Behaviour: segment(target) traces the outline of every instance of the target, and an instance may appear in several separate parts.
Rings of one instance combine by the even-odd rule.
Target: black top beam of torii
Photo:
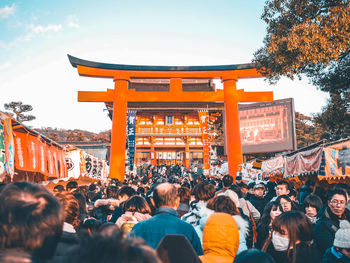
[[[237,70],[252,69],[258,66],[254,63],[236,64],[228,65],[223,65],[201,66],[160,66],[138,65],[112,64],[108,63],[103,63],[85,60],[74,57],[68,54],[69,60],[72,66],[76,68],[77,65],[94,68],[116,70],[120,70],[143,71],[214,71],[233,70]]]

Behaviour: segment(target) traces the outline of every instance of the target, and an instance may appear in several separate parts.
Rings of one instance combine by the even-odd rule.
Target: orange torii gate
[[[79,75],[88,77],[109,78],[113,79],[115,83],[114,88],[103,92],[78,91],[78,101],[83,102],[113,102],[112,136],[111,149],[110,178],[115,178],[124,181],[125,167],[126,123],[128,102],[224,102],[225,116],[225,131],[229,171],[230,175],[235,178],[238,167],[242,162],[242,157],[238,109],[238,102],[248,102],[273,101],[273,92],[246,92],[243,90],[237,90],[236,83],[239,79],[255,78],[262,77],[256,70],[255,64],[245,64],[210,66],[146,66],[132,65],[112,64],[87,61],[68,55],[71,64],[78,69]],[[205,92],[193,92],[183,91],[182,86],[182,79],[221,79],[225,89]],[[128,89],[128,82],[133,79],[170,79],[170,91],[139,91]]]

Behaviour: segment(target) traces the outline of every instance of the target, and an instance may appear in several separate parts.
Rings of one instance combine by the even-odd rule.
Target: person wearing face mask
[[[322,256],[328,247],[329,249],[333,244],[336,232],[340,226],[340,222],[343,220],[350,222],[350,211],[346,209],[347,201],[347,195],[345,191],[341,189],[335,189],[330,190],[328,194],[328,205],[320,215],[320,218],[317,222],[314,228],[314,240],[319,250]]]
[[[349,222],[344,220],[340,223],[340,227],[338,231],[336,232],[334,241],[332,247],[327,249],[322,259],[322,263],[349,263],[350,261],[350,224]]]
[[[274,201],[275,202],[269,202],[266,206],[263,212],[261,219],[258,224],[257,227],[257,237],[256,248],[261,249],[264,243],[271,235],[271,226],[276,217],[280,215],[283,211],[281,206],[278,202]]]
[[[271,238],[267,239],[262,249],[271,255],[277,263],[317,263],[321,261],[316,249],[310,246],[312,238],[313,228],[312,224],[305,214],[299,211],[289,211],[283,213],[274,220],[272,224],[272,233]]]
[[[317,195],[311,194],[307,196],[306,196],[303,203],[304,210],[306,215],[310,220],[315,225],[318,219],[317,215],[320,210],[322,207],[323,206],[322,201]]]

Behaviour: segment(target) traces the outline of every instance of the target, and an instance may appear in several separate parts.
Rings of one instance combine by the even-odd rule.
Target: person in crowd
[[[145,242],[140,239],[134,239],[125,238],[123,232],[118,229],[115,225],[106,225],[105,227],[101,227],[100,231],[89,238],[82,242],[70,252],[68,257],[65,263],[74,263],[78,262],[91,263],[109,263],[113,262],[124,263],[161,263],[161,261],[154,250],[145,244]]]
[[[298,208],[294,201],[287,195],[282,195],[277,197],[276,201],[281,204],[283,211],[283,212],[287,212],[293,210],[297,210]]]
[[[157,209],[155,215],[151,218],[140,222],[135,225],[130,233],[131,236],[135,236],[143,238],[154,250],[158,245],[163,237],[168,234],[181,234],[186,236],[192,245],[198,255],[202,255],[203,252],[199,238],[195,230],[192,225],[178,218],[176,210],[180,200],[178,196],[176,186],[169,183],[161,183],[154,189],[152,202]]]
[[[257,249],[251,249],[242,252],[237,255],[234,261],[234,263],[275,263],[274,259],[268,254],[267,253]]]
[[[344,183],[340,183],[336,184],[334,188],[338,189],[342,189],[346,192],[347,196],[347,201],[348,199],[347,205],[347,209],[350,210],[350,186]]]
[[[75,181],[69,181],[66,185],[66,191],[69,192],[74,192],[77,188],[78,190],[78,183]]]
[[[57,185],[53,188],[53,192],[55,193],[59,193],[65,191],[65,189],[63,185],[57,184],[59,185]]]
[[[244,199],[250,201],[251,199],[254,195],[254,190],[255,182],[250,182],[247,187],[247,191],[248,190],[244,197]]]
[[[215,186],[207,182],[203,182],[196,185],[193,190],[193,193],[195,197],[195,201],[191,203],[189,212],[181,217],[182,220],[189,223],[194,226],[198,226],[199,224],[200,219],[209,215],[212,211],[208,209],[206,205],[208,200],[214,197],[215,193]]]
[[[180,203],[177,209],[178,217],[180,218],[185,214],[189,212],[190,208],[189,204],[191,197],[191,193],[189,188],[187,187],[180,187],[178,190],[178,194],[180,198]]]
[[[151,210],[147,202],[143,197],[139,196],[133,196],[127,200],[124,204],[123,209],[125,213],[119,217],[116,223],[116,225],[126,233],[130,232],[134,225],[139,222],[143,220],[145,220],[151,218]]]
[[[78,244],[78,239],[77,230],[80,224],[79,215],[79,204],[77,200],[72,193],[65,192],[56,194],[56,197],[60,202],[64,210],[64,218],[65,218],[63,226],[63,232],[61,237],[58,243],[54,256],[51,262],[64,262],[68,251],[75,245]]]
[[[262,214],[264,208],[268,201],[264,196],[265,190],[265,186],[263,183],[259,183],[254,186],[254,196],[251,197],[249,201],[250,201],[253,206]]]
[[[315,182],[314,182],[311,180],[307,180],[303,186],[299,189],[298,202],[301,206],[303,203],[305,198],[313,192],[315,186]]]
[[[294,188],[289,190],[290,191],[288,195],[292,201],[296,204],[298,203],[297,197],[297,193],[295,189]]]
[[[326,189],[320,186],[316,186],[313,193],[321,198],[323,204],[327,204],[327,193]]]
[[[238,200],[238,206],[237,206],[240,211],[240,215],[244,215],[250,218],[253,218],[254,221],[257,222],[260,220],[261,215],[259,211],[252,205],[250,201],[244,199],[242,191],[240,187],[236,185],[233,185],[229,188],[237,194]]]
[[[289,195],[290,191],[290,187],[288,182],[284,180],[282,180],[278,182],[276,188],[276,197],[272,198],[271,201],[275,201],[277,198],[278,197],[284,195]]]
[[[64,218],[64,213],[59,201],[46,189],[37,185],[26,182],[15,182],[7,185],[3,188],[0,194],[0,262],[10,262],[14,263],[25,262],[43,262],[52,257],[55,251],[57,243],[62,233]]]
[[[123,207],[123,203],[131,197],[135,195],[136,195],[136,191],[131,187],[127,186],[124,186],[120,188],[118,192],[118,198],[117,200],[119,205],[115,207],[115,209],[109,222],[113,223],[117,223],[116,222],[120,216],[124,213]]]
[[[229,214],[234,218],[238,227],[239,231],[239,243],[238,254],[242,251],[247,250],[247,244],[246,240],[248,237],[250,231],[249,230],[249,222],[240,216],[240,214],[235,204],[228,196],[220,195],[219,195],[212,200],[212,205],[211,209],[215,211],[216,212],[221,212]],[[201,222],[201,224],[203,224],[202,228],[202,232],[205,226],[205,222]]]
[[[218,191],[217,194],[223,192],[224,192],[229,189],[229,188],[233,183],[233,177],[228,174],[226,175],[224,175],[222,179],[223,188]]]
[[[276,183],[269,181],[266,184],[266,191],[267,193],[265,194],[265,198],[270,201],[275,197],[276,197]]]
[[[346,209],[347,201],[347,195],[345,191],[341,189],[331,189],[328,194],[328,205],[320,215],[320,218],[317,222],[314,229],[314,240],[321,254],[324,254],[325,250],[331,247],[333,243],[335,236],[336,231],[339,229],[340,223],[341,220],[345,220],[350,221],[350,211]]]
[[[246,186],[244,182],[242,181],[242,177],[240,172],[240,176],[239,174],[236,178],[236,183],[235,184],[240,187]]]
[[[260,249],[262,248],[265,241],[271,236],[272,228],[272,224],[276,217],[280,215],[283,211],[282,206],[276,201],[272,201],[267,204],[262,214],[261,219],[258,223],[257,226],[257,239],[256,246],[259,250]]]
[[[335,236],[334,242],[332,247],[327,249],[322,259],[322,263],[349,263],[350,261],[350,224],[349,222],[344,220],[340,222],[340,227],[336,233]]]
[[[262,249],[271,255],[277,263],[302,263],[306,262],[311,263],[317,263],[320,261],[320,257],[316,249],[311,246],[310,245],[313,235],[313,226],[309,219],[305,215],[305,214],[299,211],[287,211],[276,217],[272,224],[272,233],[271,238],[267,239]]]
[[[202,263],[191,245],[186,237],[182,235],[166,235],[162,240],[158,246],[156,251],[159,257],[162,261],[164,263]]]
[[[320,199],[317,195],[311,194],[304,198],[303,203],[304,211],[306,215],[310,220],[315,225],[318,219],[317,215],[323,206],[321,198]]]
[[[77,200],[79,204],[79,216],[78,216],[81,223],[84,219],[85,219],[89,217],[87,208],[87,204],[85,196],[81,193],[79,192],[75,192],[73,195]]]
[[[236,255],[239,245],[239,231],[235,219],[230,215],[226,213],[215,213],[210,215],[208,219],[205,224],[203,231],[203,247],[204,255],[200,257],[202,263],[210,263],[214,262],[227,263],[232,263]]]

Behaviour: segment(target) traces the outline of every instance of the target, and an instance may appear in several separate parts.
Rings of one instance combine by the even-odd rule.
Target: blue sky
[[[199,1],[67,1],[28,0],[13,1],[0,0],[0,110],[3,110],[3,104],[10,101],[22,101],[34,107],[33,113],[38,119],[27,124],[37,127],[48,127],[85,129],[96,132],[111,128],[111,123],[104,112],[102,103],[77,103],[77,90],[105,90],[114,86],[112,80],[87,78],[79,77],[76,71],[69,63],[66,55],[70,54],[83,59],[110,63],[154,65],[213,65],[246,63],[251,61],[253,54],[262,44],[265,32],[265,24],[260,18],[264,5],[263,0]],[[294,97],[296,110],[306,114],[318,112],[325,103],[327,95],[317,90],[305,80],[299,81],[281,80],[276,86],[271,86],[262,79],[238,81],[238,87],[247,90],[265,91],[272,90],[276,99]]]

